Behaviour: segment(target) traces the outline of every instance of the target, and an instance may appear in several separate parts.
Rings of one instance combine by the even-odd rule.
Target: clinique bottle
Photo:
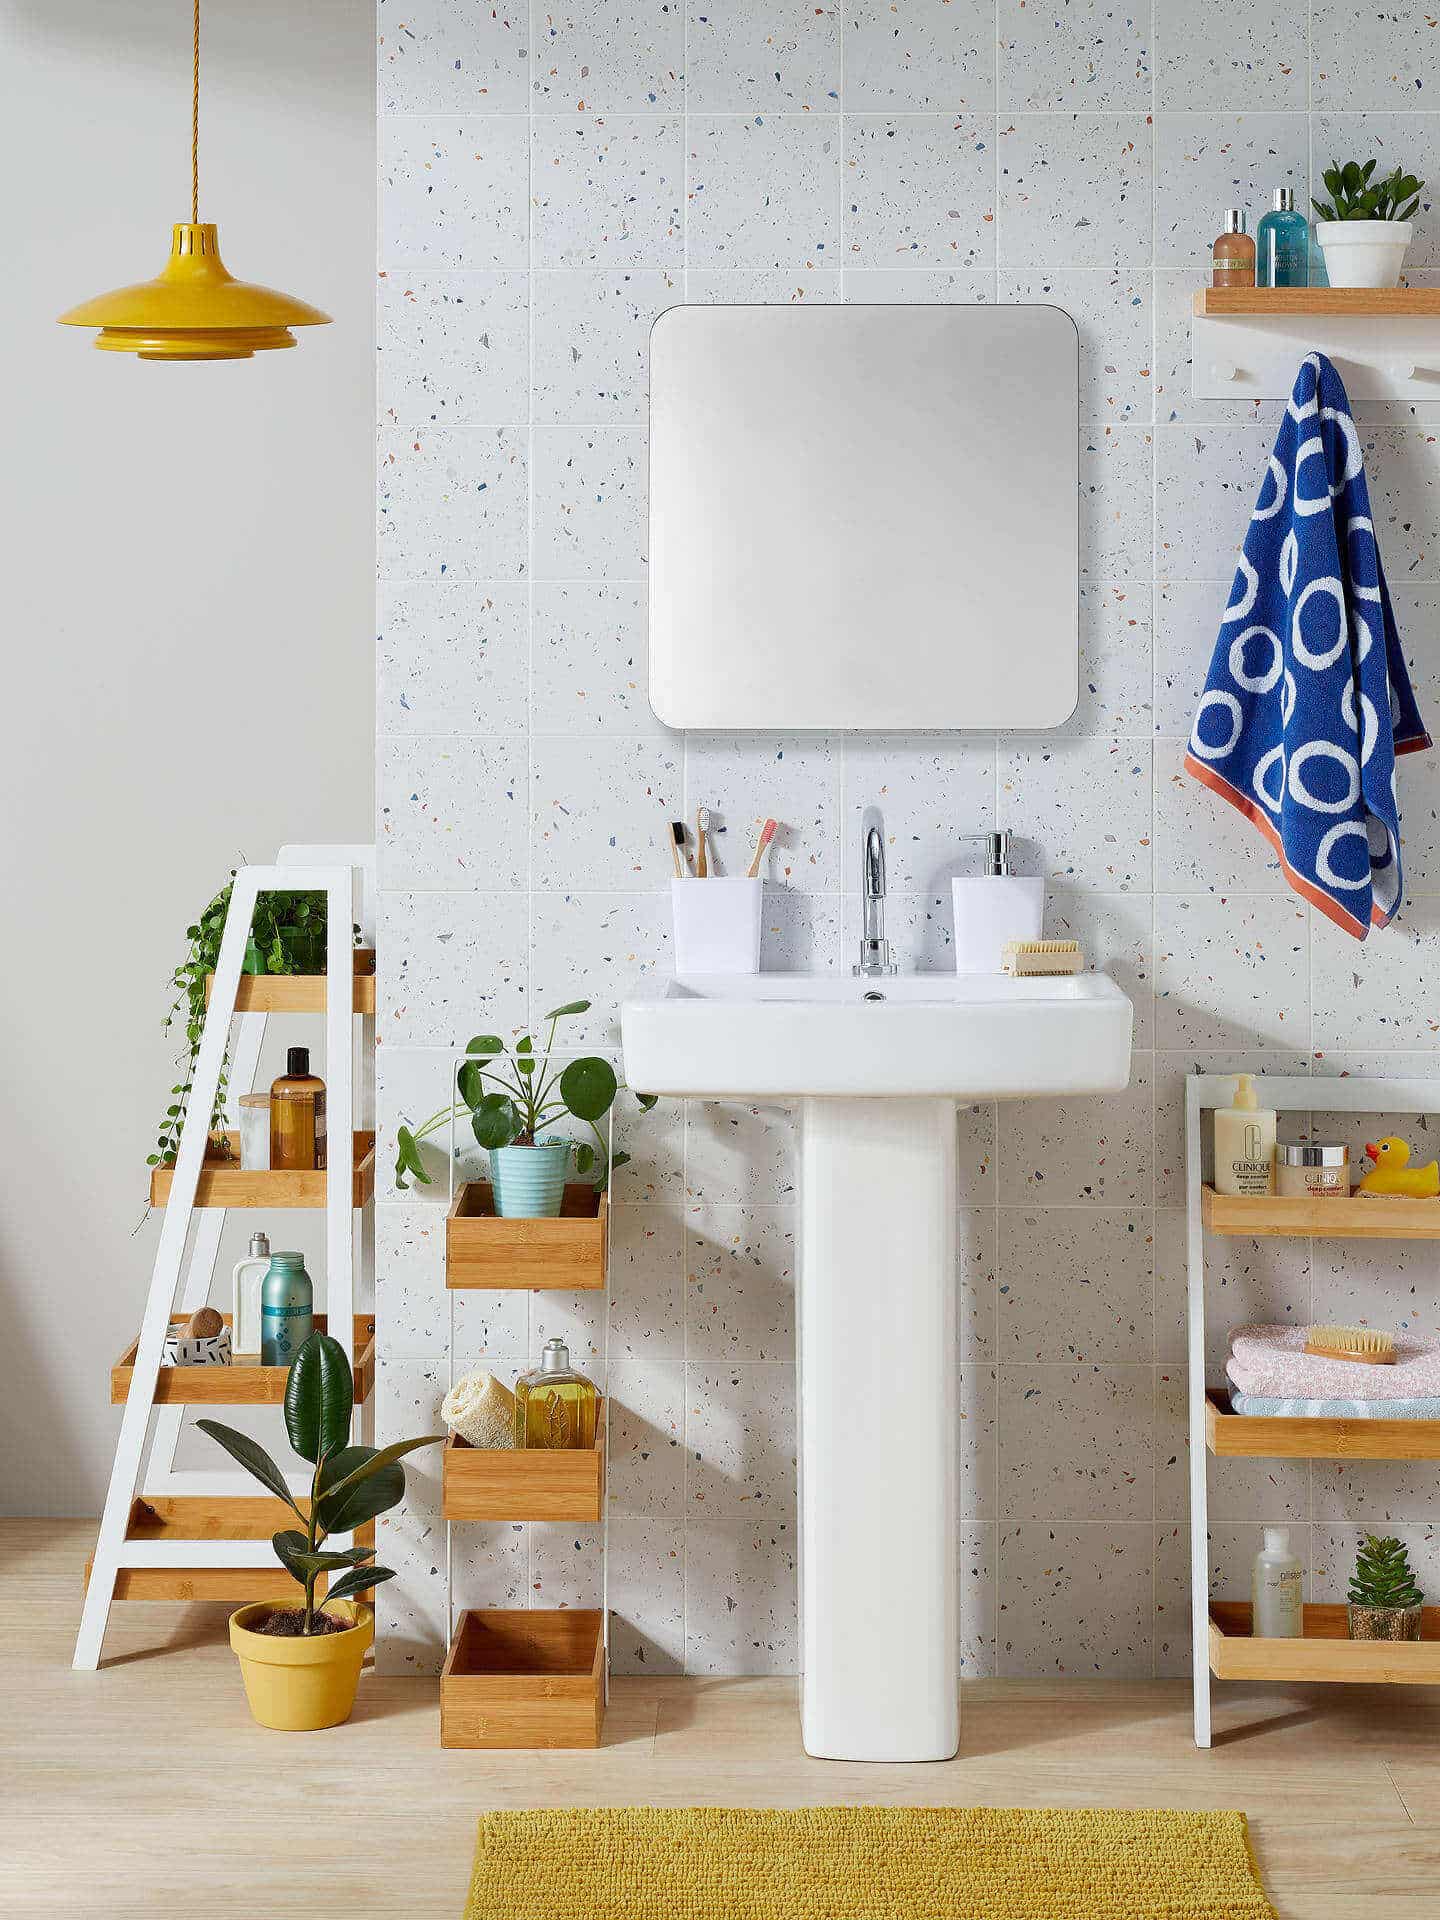
[[[1231,209],[1226,211],[1224,229],[1212,245],[1212,285],[1216,287],[1253,287],[1256,282],[1256,255],[1255,242],[1246,232],[1246,215],[1242,209]]]
[[[1309,224],[1304,215],[1296,211],[1294,188],[1280,187],[1274,190],[1273,210],[1265,214],[1258,224],[1256,236],[1256,280],[1258,285],[1275,288],[1308,286],[1309,277]]]
[[[261,1361],[264,1366],[288,1366],[313,1330],[313,1287],[305,1267],[303,1255],[298,1250],[272,1253],[261,1290]]]
[[[1263,1545],[1252,1565],[1252,1636],[1265,1639],[1303,1637],[1302,1567],[1299,1560],[1290,1551],[1288,1528],[1266,1527],[1263,1532]]]
[[[540,1367],[519,1377],[515,1387],[515,1446],[524,1449],[585,1449],[594,1446],[597,1421],[598,1390],[590,1380],[571,1367],[567,1346],[560,1339],[546,1342]]]
[[[1268,1195],[1273,1191],[1277,1120],[1274,1109],[1259,1109],[1251,1074],[1238,1074],[1231,1107],[1214,1110],[1214,1185],[1218,1192],[1239,1195]]]
[[[261,1296],[263,1283],[270,1266],[271,1250],[268,1235],[256,1232],[251,1238],[248,1257],[237,1262],[233,1270],[232,1323],[233,1351],[238,1354],[253,1355],[260,1353],[262,1342]]]
[[[270,1166],[272,1170],[306,1170],[326,1168],[326,1111],[324,1082],[310,1074],[308,1048],[294,1047],[287,1050],[287,1073],[273,1082],[270,1097]]]

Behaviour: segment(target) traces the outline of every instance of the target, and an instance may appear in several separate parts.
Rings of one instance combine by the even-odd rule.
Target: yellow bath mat
[[[1245,1816],[1237,1812],[1002,1810],[955,1808],[828,1807],[787,1810],[632,1808],[494,1812],[482,1816],[465,1920],[539,1920],[543,1916],[570,1916],[570,1920],[1276,1920],[1250,1853]]]

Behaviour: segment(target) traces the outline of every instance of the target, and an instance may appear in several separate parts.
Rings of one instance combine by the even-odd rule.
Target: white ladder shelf
[[[208,1302],[227,1205],[198,1203],[210,1122],[229,1032],[242,992],[242,959],[259,894],[300,889],[326,893],[328,919],[325,1030],[328,1131],[325,1191],[327,1323],[354,1366],[358,1290],[373,1312],[374,1248],[372,1207],[355,1207],[356,1131],[374,1125],[374,1015],[361,1012],[357,1068],[353,924],[367,945],[374,937],[375,854],[373,846],[290,846],[281,849],[274,866],[242,866],[236,873],[138,1340],[124,1358],[128,1386],[105,1505],[91,1562],[73,1667],[96,1670],[112,1601],[118,1598],[267,1598],[284,1590],[287,1578],[277,1564],[269,1538],[288,1518],[282,1502],[257,1495],[255,1482],[237,1470],[179,1470],[174,1457],[186,1403],[157,1398],[165,1335],[176,1311],[186,1316]],[[242,1010],[230,1074],[232,1096],[253,1086],[268,1014]],[[357,1406],[361,1441],[370,1442],[374,1419],[374,1388]],[[292,1492],[308,1492],[309,1476],[291,1475]],[[181,1271],[193,1223],[193,1247],[181,1288]]]

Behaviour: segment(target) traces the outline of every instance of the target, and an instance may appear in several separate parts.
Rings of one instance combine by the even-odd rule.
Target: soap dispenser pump
[[[962,836],[966,841],[983,845],[986,858],[982,875],[952,877],[954,950],[957,974],[1002,972],[1003,948],[1007,942],[1037,940],[1042,934],[1045,884],[1043,878],[1013,874],[1010,869],[1009,830]]]

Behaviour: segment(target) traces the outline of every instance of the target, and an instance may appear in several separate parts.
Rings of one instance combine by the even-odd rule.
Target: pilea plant
[[[566,1113],[590,1127],[596,1144],[580,1141],[573,1148],[576,1168],[582,1175],[598,1169],[596,1186],[604,1191],[613,1170],[631,1159],[624,1151],[610,1155],[599,1123],[612,1107],[618,1092],[618,1080],[609,1062],[598,1056],[577,1057],[558,1069],[551,1061],[558,1021],[589,1011],[590,1001],[581,999],[558,1007],[543,1017],[550,1023],[542,1051],[537,1052],[532,1036],[521,1037],[509,1051],[500,1036],[482,1035],[470,1039],[455,1081],[460,1100],[445,1105],[416,1129],[402,1123],[397,1129],[396,1186],[404,1190],[411,1180],[430,1185],[417,1144],[457,1116],[468,1116],[473,1137],[483,1149],[536,1144],[537,1137]],[[640,1109],[648,1112],[656,1103],[656,1095],[636,1094]]]
[[[1348,1593],[1351,1604],[1372,1609],[1393,1609],[1414,1607],[1422,1604],[1423,1596],[1410,1566],[1405,1545],[1396,1537],[1378,1537],[1368,1534],[1358,1554]]]
[[[329,1630],[319,1616],[314,1592],[321,1575],[336,1575],[326,1597],[332,1601],[364,1592],[393,1577],[393,1571],[372,1564],[373,1546],[325,1552],[323,1542],[331,1534],[348,1532],[399,1504],[406,1492],[402,1456],[418,1448],[444,1441],[440,1434],[396,1442],[382,1449],[350,1443],[354,1379],[344,1350],[336,1339],[317,1330],[303,1343],[290,1364],[284,1398],[284,1421],[291,1448],[314,1467],[307,1512],[292,1495],[284,1474],[264,1449],[243,1433],[206,1417],[195,1424],[295,1513],[301,1528],[276,1531],[271,1541],[278,1560],[303,1591],[303,1605],[280,1624],[305,1637]]]
[[[1336,222],[1363,220],[1401,221],[1409,220],[1419,207],[1419,194],[1424,182],[1397,166],[1392,173],[1371,184],[1377,161],[1373,157],[1362,166],[1354,161],[1342,165],[1334,164],[1323,173],[1323,182],[1332,197],[1330,202],[1311,201],[1321,221]]]
[[[177,1155],[204,1024],[206,978],[216,967],[235,876],[233,868],[229,879],[186,932],[187,951],[170,979],[175,996],[162,1023],[166,1032],[183,1017],[185,1042],[181,1081],[171,1088],[171,1100],[158,1130],[155,1151],[146,1157],[149,1166],[173,1166]],[[250,974],[320,974],[326,971],[327,899],[323,891],[267,892],[259,896],[245,951],[243,970]],[[227,1047],[209,1124],[219,1150],[228,1153],[223,1127],[230,1061]]]

